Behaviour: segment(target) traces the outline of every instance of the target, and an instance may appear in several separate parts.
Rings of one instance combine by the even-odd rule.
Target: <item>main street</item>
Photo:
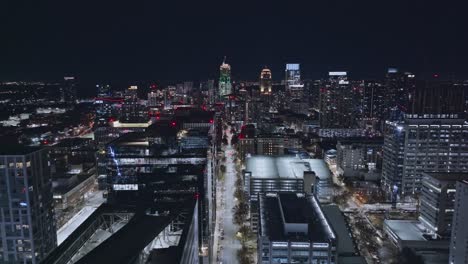
[[[222,264],[238,263],[237,256],[237,252],[241,247],[239,240],[235,238],[239,227],[233,223],[233,208],[236,202],[234,197],[235,185],[237,175],[235,164],[235,150],[231,144],[232,135],[230,132],[230,127],[228,127],[225,132],[228,142],[224,150],[226,161],[225,163],[226,171],[222,190],[224,191],[222,196],[224,200],[224,207],[220,208],[222,217],[221,224],[222,222],[222,228],[224,235],[221,235],[220,239],[221,251],[220,257]]]

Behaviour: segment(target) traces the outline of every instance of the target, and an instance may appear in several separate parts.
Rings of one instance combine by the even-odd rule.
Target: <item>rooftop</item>
[[[424,228],[420,222],[416,220],[385,220],[385,224],[391,231],[394,234],[401,240],[408,241],[426,241],[427,239],[423,236],[423,232]]]
[[[427,175],[439,181],[458,181],[467,180],[468,178],[468,173],[448,172],[424,172],[423,175]]]
[[[333,229],[338,235],[338,241],[337,252],[339,256],[341,255],[350,256],[354,255],[358,253],[357,251],[347,224],[343,214],[340,210],[338,206],[334,205],[326,205],[322,207],[323,211],[330,223]],[[341,264],[341,258],[340,261]]]
[[[322,242],[333,242],[335,239],[335,235],[324,216],[322,211],[317,201],[314,196],[297,193],[269,193],[259,197],[259,216],[260,220],[259,235],[266,236],[272,241],[299,241]]]
[[[303,179],[303,173],[306,171],[313,171],[321,180],[330,179],[330,172],[325,162],[320,159],[300,159],[299,157],[291,155],[287,156],[273,156],[255,155],[247,158],[246,161],[246,171],[252,172],[252,178],[280,178]]]
[[[7,144],[1,144],[0,151],[0,155],[26,155],[40,150],[44,148],[40,147],[34,147],[17,144],[5,143]]]

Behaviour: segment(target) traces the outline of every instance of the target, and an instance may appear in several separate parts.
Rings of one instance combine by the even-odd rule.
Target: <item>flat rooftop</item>
[[[263,178],[267,179],[276,178],[303,179],[303,173],[306,171],[313,171],[322,180],[330,179],[331,175],[326,163],[320,159],[301,159],[298,157],[293,155],[279,156],[254,155],[246,158],[246,171],[252,172],[252,178]]]
[[[437,172],[431,173],[426,172],[422,174],[425,175],[427,175],[439,181],[457,181],[468,180],[468,173],[448,172],[442,173],[444,172]]]
[[[5,144],[1,144],[0,151],[0,155],[25,155],[38,151],[42,149],[42,147],[37,147],[27,146],[20,144],[14,144],[9,143]]]
[[[326,205],[321,208],[331,225],[333,229],[338,234],[337,239],[338,239],[337,248],[337,252],[339,256],[343,255],[346,256],[350,256],[358,254],[354,243],[348,226],[346,222],[343,214],[337,205]],[[341,264],[341,258],[340,261]]]
[[[299,241],[322,242],[333,242],[336,237],[324,216],[318,203],[314,196],[297,193],[268,193],[259,197],[259,217],[260,221],[259,232],[261,236],[269,237],[269,241]],[[285,224],[306,224],[305,232],[288,231]]]
[[[427,241],[427,239],[423,236],[423,232],[424,228],[420,222],[416,220],[385,220],[385,224],[400,240],[407,241]]]

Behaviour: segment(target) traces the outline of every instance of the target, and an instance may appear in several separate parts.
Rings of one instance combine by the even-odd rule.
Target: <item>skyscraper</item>
[[[272,77],[271,72],[268,68],[264,68],[261,72],[260,77],[260,92],[263,94],[270,95],[272,92]]]
[[[287,89],[292,85],[297,85],[301,84],[300,65],[300,64],[295,63],[293,64],[286,64],[285,77],[285,84]]]
[[[64,102],[71,104],[75,102],[77,98],[76,89],[76,82],[75,77],[64,77],[64,81],[63,86],[60,91],[61,93],[61,101]]]
[[[0,225],[1,231],[0,236],[0,263],[29,263],[36,264],[57,246],[56,228],[54,218],[52,191],[50,175],[50,167],[47,156],[47,150],[20,146],[19,145],[9,146],[3,145],[0,155]]]
[[[435,173],[464,172],[468,171],[468,132],[468,125],[462,116],[464,107],[463,92],[459,89],[465,89],[454,84],[449,84],[445,82],[433,81],[429,82],[421,81],[415,88],[414,96],[411,100],[411,108],[405,116],[406,120],[392,123],[394,129],[385,134],[382,187],[388,192],[392,192],[392,186],[397,185],[401,182],[401,195],[419,195],[422,185],[422,172],[428,172]],[[402,176],[400,181],[400,171]]]
[[[384,100],[383,104],[384,106],[382,114],[383,114],[382,118],[385,120],[389,120],[394,121],[403,119],[404,114],[408,112],[410,106],[410,102],[415,86],[415,75],[407,72],[405,73],[400,72],[397,68],[389,68],[385,77],[384,88],[385,86]]]
[[[455,205],[453,217],[452,228],[449,263],[452,264],[464,263],[468,263],[468,225],[465,223],[468,223],[468,180],[457,182],[456,188]]]
[[[324,128],[351,128],[355,126],[357,108],[355,94],[347,78],[347,72],[329,72],[329,79],[320,90],[320,125]]]
[[[232,93],[231,72],[231,66],[225,62],[226,57],[220,67],[220,71],[219,86],[219,98],[221,99],[227,95],[231,94]]]
[[[120,121],[122,123],[138,123],[147,122],[149,118],[148,119],[148,114],[144,106],[140,104],[138,96],[138,86],[131,86],[125,91],[124,101],[122,105]]]

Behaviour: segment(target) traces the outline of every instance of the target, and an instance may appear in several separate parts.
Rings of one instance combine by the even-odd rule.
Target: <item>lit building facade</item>
[[[452,232],[452,226],[456,196],[456,185],[458,181],[468,180],[468,173],[423,173],[423,182],[420,203],[420,213],[419,220],[425,227],[427,232],[437,238],[449,238]]]
[[[356,98],[353,90],[347,78],[347,72],[329,72],[329,79],[320,90],[320,124],[321,128],[353,128],[356,124],[357,110]]]
[[[220,67],[220,76],[218,86],[219,84],[219,98],[221,99],[226,96],[232,93],[231,72],[231,67],[229,64],[225,63],[225,59]]]
[[[260,93],[263,94],[270,95],[272,92],[272,76],[271,72],[268,68],[264,68],[261,72],[260,77]]]
[[[149,121],[148,113],[144,105],[140,104],[138,96],[138,86],[130,86],[126,91],[123,104],[122,105],[120,119],[119,119],[121,123],[141,123]]]
[[[48,162],[48,152],[44,149],[32,149],[16,146],[11,149],[4,146],[3,149],[8,151],[0,155],[0,227],[2,231],[0,237],[0,263],[27,263],[36,264],[50,253],[57,245],[56,229],[54,217],[52,190],[52,182],[50,178],[50,166]]]
[[[423,117],[415,115],[409,115],[404,122],[397,123],[387,122],[390,126],[385,136],[384,145],[384,153],[382,186],[387,193],[392,193],[396,185],[402,195],[415,195],[420,193],[422,185],[422,172],[464,172],[468,171],[468,124],[462,119],[458,118],[454,118],[449,115],[427,115]]]

